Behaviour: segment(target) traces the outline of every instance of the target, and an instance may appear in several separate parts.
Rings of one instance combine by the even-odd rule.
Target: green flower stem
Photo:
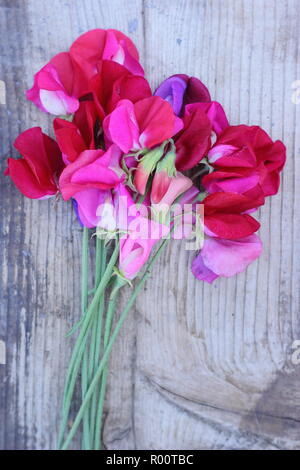
[[[81,381],[82,399],[83,399],[85,395],[88,388],[89,383],[88,380],[88,348],[85,348],[84,352],[83,357],[81,372]],[[82,444],[83,450],[90,450],[91,448],[90,439],[89,416],[88,410],[87,409],[83,417],[83,427]]]
[[[99,361],[102,341],[102,327],[104,307],[105,300],[103,295],[99,301],[98,314],[95,318],[92,334],[92,339],[91,343],[89,365],[90,365],[89,376],[89,383],[91,382]],[[106,251],[105,242],[98,237],[96,239],[96,267],[95,282],[96,286],[99,284],[100,280],[104,273],[106,264]],[[98,394],[98,390],[95,390],[91,403],[90,412],[90,424],[91,444],[93,447],[95,432],[95,422]]]
[[[88,303],[88,273],[89,241],[89,229],[86,227],[84,227],[83,232],[82,257],[82,270],[81,293],[81,304],[82,314],[84,315],[87,309]],[[85,349],[82,364],[81,373],[81,377],[82,399],[83,399],[86,393],[88,386],[88,352],[86,347]],[[90,444],[89,425],[88,416],[85,412],[83,419],[83,447],[86,451],[90,449]]]
[[[72,426],[62,447],[62,450],[66,450],[69,446],[82,420],[85,410],[88,405],[101,377],[104,368],[109,358],[111,350],[122,326],[131,308],[150,273],[150,268],[159,255],[162,250],[166,245],[167,239],[162,242],[162,243],[157,251],[150,261],[146,270],[129,299],[121,314],[102,357],[96,372],[83,401]]]
[[[119,252],[119,243],[116,242],[115,248],[110,259],[103,276],[96,291],[92,301],[86,312],[86,313],[82,321],[81,329],[75,344],[67,374],[63,405],[63,414],[61,428],[59,438],[59,447],[60,447],[63,439],[67,424],[72,398],[74,391],[77,375],[84,351],[84,349],[87,339],[88,334],[96,307],[97,307],[107,285],[111,278],[114,266],[117,260]]]
[[[106,388],[108,372],[108,362],[106,362],[103,371],[100,387],[100,392],[97,412],[96,417],[96,425],[94,445],[95,450],[101,449],[101,436],[102,422],[103,410]],[[121,278],[117,277],[115,281],[115,285],[113,288],[110,296],[106,318],[104,338],[104,350],[107,348],[111,331],[111,328],[116,307],[117,297],[118,292],[121,287],[126,283]]]

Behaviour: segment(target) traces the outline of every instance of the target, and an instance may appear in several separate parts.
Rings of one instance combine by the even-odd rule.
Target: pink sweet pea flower
[[[171,206],[176,199],[182,194],[190,188],[191,188],[193,184],[191,180],[180,172],[176,172],[176,176],[169,176],[167,171],[163,170],[155,173],[152,184],[151,195],[151,203],[156,205],[161,204],[165,204]]]
[[[95,219],[96,223],[93,225],[96,226],[107,232],[120,232],[121,234],[128,231],[128,225],[133,216],[136,217],[137,212],[132,193],[124,184],[122,180],[120,183],[111,190],[105,191],[107,192],[102,191],[103,195],[103,200],[98,205],[97,210],[93,212],[97,214]],[[131,213],[133,208],[133,214]]]
[[[116,219],[116,226],[121,231],[120,238],[119,270],[124,277],[131,280],[136,276],[148,260],[152,249],[158,241],[169,233],[169,227],[148,218],[151,214],[147,206],[137,204],[133,201],[132,194],[124,185],[120,184],[114,191],[114,200]]]
[[[131,220],[128,226],[129,233],[125,236],[122,236],[120,242],[119,269],[122,274],[128,279],[131,280],[136,277],[149,258],[153,247],[160,239],[168,234],[169,228],[152,220],[146,218],[138,214],[136,217]]]
[[[14,143],[15,148],[19,151],[23,158],[16,159],[8,158],[8,166],[5,173],[10,176],[12,180],[19,190],[26,196],[33,199],[41,199],[58,194],[58,179],[64,167],[60,150],[55,141],[41,131],[41,127],[35,127],[25,131],[18,136]]]
[[[76,202],[77,214],[80,221],[82,225],[89,228],[93,228],[99,225],[104,215],[98,209],[104,206],[112,205],[112,199],[111,190],[103,190],[95,188],[87,188],[89,189],[84,189],[76,193],[73,197]]]
[[[119,265],[119,269],[122,274],[125,278],[130,280],[134,279],[143,267],[148,260],[150,256],[153,247],[157,242],[157,240],[143,239],[133,239],[129,237],[121,240],[120,245]]]
[[[53,57],[50,62],[43,67],[40,71],[35,74],[34,79],[34,84],[32,88],[26,92],[27,99],[32,101],[38,107],[45,112],[48,112],[55,115],[64,115],[73,113],[79,108],[80,85],[82,73],[74,63],[68,52],[63,52]]]
[[[170,105],[165,101],[158,97],[149,97],[135,103],[134,104],[128,100],[121,100],[113,112],[104,119],[103,126],[107,140],[118,145],[123,152],[127,153],[131,150],[139,150],[145,148],[151,148],[160,144],[174,135],[182,128],[182,121],[175,116]]]
[[[196,278],[210,283],[220,276],[226,277],[230,277],[245,270],[248,265],[260,256],[262,249],[262,245],[261,241],[257,235],[253,234],[246,237],[234,240],[230,240],[217,238],[211,238],[209,237],[205,239],[203,247],[198,255],[194,260],[192,266],[192,271]]]
[[[111,164],[115,159],[121,157],[121,153],[117,146],[112,145],[106,152],[100,149],[98,150],[86,150],[80,154],[76,160],[68,165],[64,170],[61,175],[59,182],[60,189],[64,200],[67,200],[74,196],[80,191],[93,188],[94,189],[105,190],[113,188],[119,183],[121,179]]]
[[[175,114],[179,116],[183,114],[185,105],[197,102],[210,102],[211,100],[209,92],[205,85],[201,81],[194,77],[190,77],[184,74],[176,74],[164,80],[156,90],[154,94],[155,96],[159,96],[169,102],[173,109]]]
[[[133,42],[125,35],[119,31],[111,29],[106,30],[100,29],[94,29],[83,34],[77,39],[73,43],[70,49],[70,53],[72,57],[86,73],[88,78],[90,78],[97,73],[99,64],[103,60],[110,60],[122,65],[128,69],[132,73],[136,75],[144,75],[144,71],[139,62],[139,54]]]
[[[131,211],[131,207],[135,205],[131,194],[128,188],[121,182],[112,189],[103,190],[91,188],[78,192],[74,197],[77,203],[77,211],[79,218],[83,225],[91,228],[96,226],[102,229],[103,231],[112,232],[120,231],[122,233],[128,230],[129,216]]]
[[[120,167],[121,151],[116,145],[112,145],[106,152],[102,150],[85,150],[78,156],[76,160],[68,165],[62,173],[59,182],[60,190],[65,201],[72,197],[76,200],[77,206],[77,213],[82,224],[90,228],[97,226],[101,219],[102,213],[97,209],[107,203],[113,203],[110,189],[117,187],[123,179],[123,175]]]
[[[257,126],[251,126],[241,125],[227,127],[218,138],[216,142],[208,154],[208,158],[210,165],[214,167],[217,171],[203,178],[202,183],[209,191],[216,189],[216,184],[219,190],[230,185],[234,191],[241,192],[243,183],[246,183],[243,193],[250,194],[260,192],[265,196],[275,195],[278,191],[280,180],[279,174],[284,166],[286,158],[286,150],[284,144],[280,141],[273,142],[266,132]],[[248,193],[251,189],[252,193]]]

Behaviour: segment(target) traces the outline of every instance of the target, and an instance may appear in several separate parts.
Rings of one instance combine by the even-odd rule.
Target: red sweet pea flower
[[[64,119],[56,118],[53,124],[57,141],[62,153],[64,161],[67,164],[76,160],[76,159],[84,150],[93,149],[95,148],[95,140],[94,131],[96,122],[98,117],[96,108],[94,102],[90,101],[82,101],[80,107],[76,113],[72,122],[70,122]]]
[[[99,73],[91,79],[89,87],[93,95],[100,119],[104,119],[105,116],[113,111],[119,101],[123,99],[127,99],[134,103],[139,100],[152,96],[151,89],[146,79],[142,76],[134,75],[123,66],[108,60],[102,62],[99,68]]]
[[[181,171],[184,171],[193,168],[207,153],[211,145],[211,135],[212,129],[211,124],[207,116],[201,107],[191,107],[187,106],[183,118],[183,129],[176,135],[174,140],[176,147],[176,168]]]
[[[258,197],[257,199],[249,198],[244,195],[233,193],[225,193],[219,192],[207,196],[203,201],[204,207],[204,216],[205,232],[210,236],[233,240],[247,237],[255,232],[259,229],[260,225],[255,219],[245,212],[258,207],[264,203],[264,197]]]
[[[58,192],[58,188],[57,181],[64,166],[59,148],[55,141],[41,131],[41,127],[35,127],[27,130],[18,136],[14,143],[15,148],[19,151],[23,158],[17,159],[9,158],[7,168],[5,174],[9,175],[19,190],[26,196],[33,199],[39,199],[54,195]]]
[[[233,192],[242,193],[249,195],[257,194],[257,192],[262,192],[264,196],[275,195],[278,191],[280,180],[279,174],[285,164],[286,156],[286,150],[284,144],[280,141],[273,142],[266,132],[257,126],[253,126],[239,125],[226,128],[208,154],[208,158],[210,165],[214,167],[217,171],[203,178],[202,183],[209,192],[216,191],[229,190]]]
[[[229,124],[226,115],[221,105],[216,102],[210,102],[208,103],[195,103],[187,105],[182,119],[184,126],[182,130],[176,135],[174,139],[176,146],[177,155],[176,162],[176,168],[183,171],[193,168],[207,153],[211,145],[211,135],[213,130],[218,136]]]
[[[74,41],[70,49],[70,53],[72,57],[80,66],[85,72],[88,78],[91,78],[95,73],[99,64],[102,60],[110,60],[123,65],[131,72],[136,75],[144,75],[143,69],[139,63],[139,54],[133,42],[125,35],[119,31],[111,29],[106,30],[100,29],[97,29],[86,32]]]

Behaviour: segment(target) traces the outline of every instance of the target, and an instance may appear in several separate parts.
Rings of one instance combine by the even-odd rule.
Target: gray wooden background
[[[0,67],[1,171],[5,168],[5,157],[16,154],[11,145],[18,133],[35,124],[50,132],[50,119],[25,100],[24,90],[31,86],[33,74],[54,54],[67,48],[80,33],[98,27],[121,29],[136,42],[148,77],[153,87],[172,73],[186,73],[197,76],[207,84],[214,99],[222,102],[232,124],[260,124],[276,139],[281,139],[287,144],[288,156],[280,193],[268,201],[260,212],[261,228],[260,235],[264,243],[264,255],[243,274],[228,280],[219,280],[211,286],[195,280],[189,270],[193,254],[184,250],[183,244],[173,242],[161,258],[129,318],[115,347],[110,367],[109,389],[105,410],[104,442],[108,449],[300,449],[300,366],[295,348],[300,337],[299,293],[300,267],[300,212],[299,208],[300,162],[300,104],[296,104],[299,95],[293,88],[300,76],[300,0],[0,0],[0,23],[1,45]],[[21,196],[6,177],[1,176],[0,308],[0,449],[55,449],[64,377],[71,349],[65,334],[79,316],[81,232],[68,203],[49,201],[30,201]]]

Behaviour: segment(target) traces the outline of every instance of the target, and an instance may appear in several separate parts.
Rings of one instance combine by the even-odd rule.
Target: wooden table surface
[[[1,61],[0,68],[1,173],[7,156],[17,156],[11,143],[21,131],[38,124],[51,134],[50,119],[25,100],[24,92],[32,83],[32,75],[55,54],[66,49],[79,34],[96,27],[120,29],[137,43],[148,78],[153,88],[163,79],[174,73],[185,73],[199,77],[209,87],[212,97],[222,103],[232,124],[259,124],[276,139],[282,139],[287,147],[287,162],[279,195],[269,199],[259,213],[264,251],[260,259],[235,278],[218,280],[211,286],[196,280],[189,270],[193,253],[185,250],[183,243],[173,242],[161,257],[128,319],[115,347],[110,366],[109,390],[105,407],[104,443],[108,449],[300,449],[300,366],[296,349],[300,334],[299,296],[300,264],[300,211],[299,207],[300,165],[300,95],[300,81],[300,0],[105,0],[0,0]],[[80,314],[80,274],[81,230],[68,203],[49,201],[31,201],[21,196],[7,177],[1,176],[0,235],[0,449],[55,449],[64,378],[72,344],[64,336]]]

